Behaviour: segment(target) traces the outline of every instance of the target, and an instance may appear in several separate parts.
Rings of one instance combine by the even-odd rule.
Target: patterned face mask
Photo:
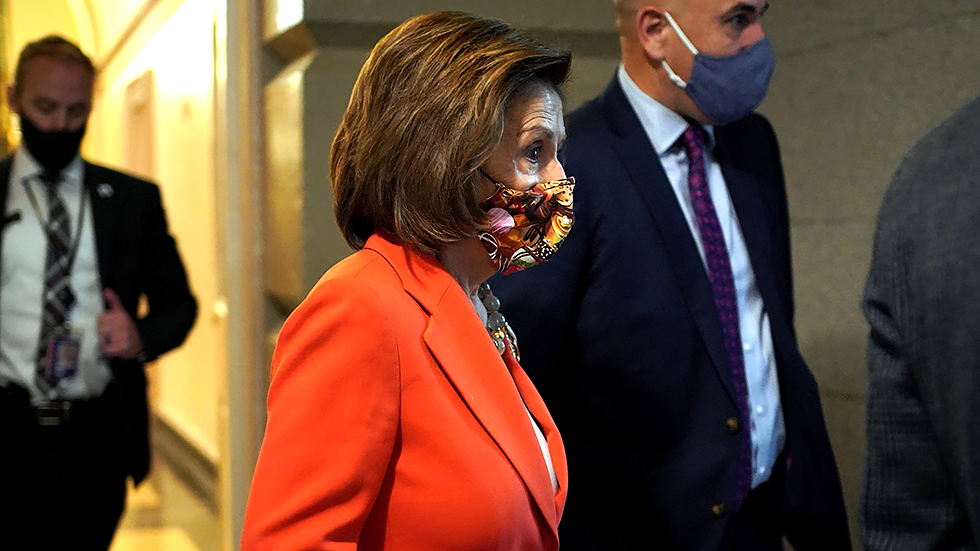
[[[569,233],[574,221],[572,210],[574,177],[538,184],[525,191],[513,190],[495,181],[480,169],[481,173],[497,186],[496,192],[480,206],[490,215],[490,227],[477,234],[491,258],[497,265],[499,272],[506,275],[543,262],[552,256]]]

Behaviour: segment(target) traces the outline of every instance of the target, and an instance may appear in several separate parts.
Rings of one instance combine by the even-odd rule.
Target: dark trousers
[[[718,551],[783,551],[783,536],[780,524],[779,506],[781,499],[778,483],[771,481],[759,485],[749,493],[739,510],[729,516]]]
[[[57,426],[40,425],[25,390],[13,386],[0,390],[0,548],[10,551],[60,549],[104,551],[108,548],[125,505],[126,479],[118,417],[110,389],[101,398],[73,404],[70,415]]]

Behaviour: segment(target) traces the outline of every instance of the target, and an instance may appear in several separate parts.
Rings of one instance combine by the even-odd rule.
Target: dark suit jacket
[[[887,190],[878,217],[873,256],[865,290],[863,309],[870,326],[868,357],[867,447],[859,525],[865,551],[907,550],[962,551],[980,549],[980,346],[978,302],[980,298],[980,200],[980,97],[957,111],[908,152]]]
[[[187,277],[174,240],[169,233],[158,187],[152,183],[85,161],[83,182],[91,200],[99,269],[102,285],[115,291],[129,315],[134,319],[143,344],[145,359],[149,361],[181,344],[192,327],[197,311],[197,304],[188,286]],[[149,470],[149,451],[146,379],[142,362],[113,359],[110,363],[116,390],[114,397],[118,402],[122,444],[128,456],[126,466],[135,483],[141,482]],[[0,160],[0,205],[6,205],[13,156]],[[141,295],[146,297],[149,308],[143,319],[136,315]]]
[[[693,237],[652,145],[615,78],[603,93],[567,117],[568,139],[564,152],[566,173],[576,177],[575,224],[562,249],[544,265],[490,281],[518,337],[524,367],[541,392],[566,440],[570,476],[569,501],[560,531],[563,550],[674,549],[684,551],[717,549],[726,521],[713,505],[730,504],[735,491],[740,438],[729,433],[726,422],[737,415],[732,379],[709,281]],[[754,115],[716,130],[717,154],[743,231],[758,284],[771,324],[787,433],[788,468],[773,476],[783,494],[780,524],[798,551],[850,549],[840,482],[823,419],[817,384],[798,350],[794,329],[788,214],[781,163],[774,133],[765,118]]]

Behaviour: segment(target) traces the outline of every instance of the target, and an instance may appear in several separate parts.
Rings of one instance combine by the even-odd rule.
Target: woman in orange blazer
[[[559,88],[568,73],[570,54],[549,48],[500,22],[453,12],[439,12],[410,19],[380,41],[363,67],[332,148],[331,171],[338,224],[356,253],[331,268],[284,324],[277,343],[268,400],[268,423],[251,490],[242,539],[243,551],[342,550],[554,550],[567,487],[566,463],[560,435],[539,395],[517,362],[516,342],[484,280],[497,271],[507,273],[538,263],[553,254],[571,226],[572,179],[566,179],[556,153],[564,134]]]

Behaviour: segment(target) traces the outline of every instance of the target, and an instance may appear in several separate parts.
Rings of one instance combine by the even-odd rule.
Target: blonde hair
[[[373,232],[382,232],[419,251],[432,254],[448,244],[471,236],[486,223],[486,215],[478,206],[476,172],[501,141],[507,105],[532,83],[541,82],[558,91],[569,72],[571,53],[550,48],[501,22],[464,13],[443,11],[417,16],[399,25],[377,43],[361,70],[332,145],[330,175],[333,184],[335,217],[349,245],[359,250]]]
[[[28,68],[33,60],[40,57],[47,57],[63,63],[79,65],[85,69],[91,77],[93,86],[96,78],[96,70],[90,58],[74,43],[61,36],[52,34],[26,44],[19,55],[15,71],[15,78],[13,86],[14,94],[19,94],[22,89],[24,79]]]

